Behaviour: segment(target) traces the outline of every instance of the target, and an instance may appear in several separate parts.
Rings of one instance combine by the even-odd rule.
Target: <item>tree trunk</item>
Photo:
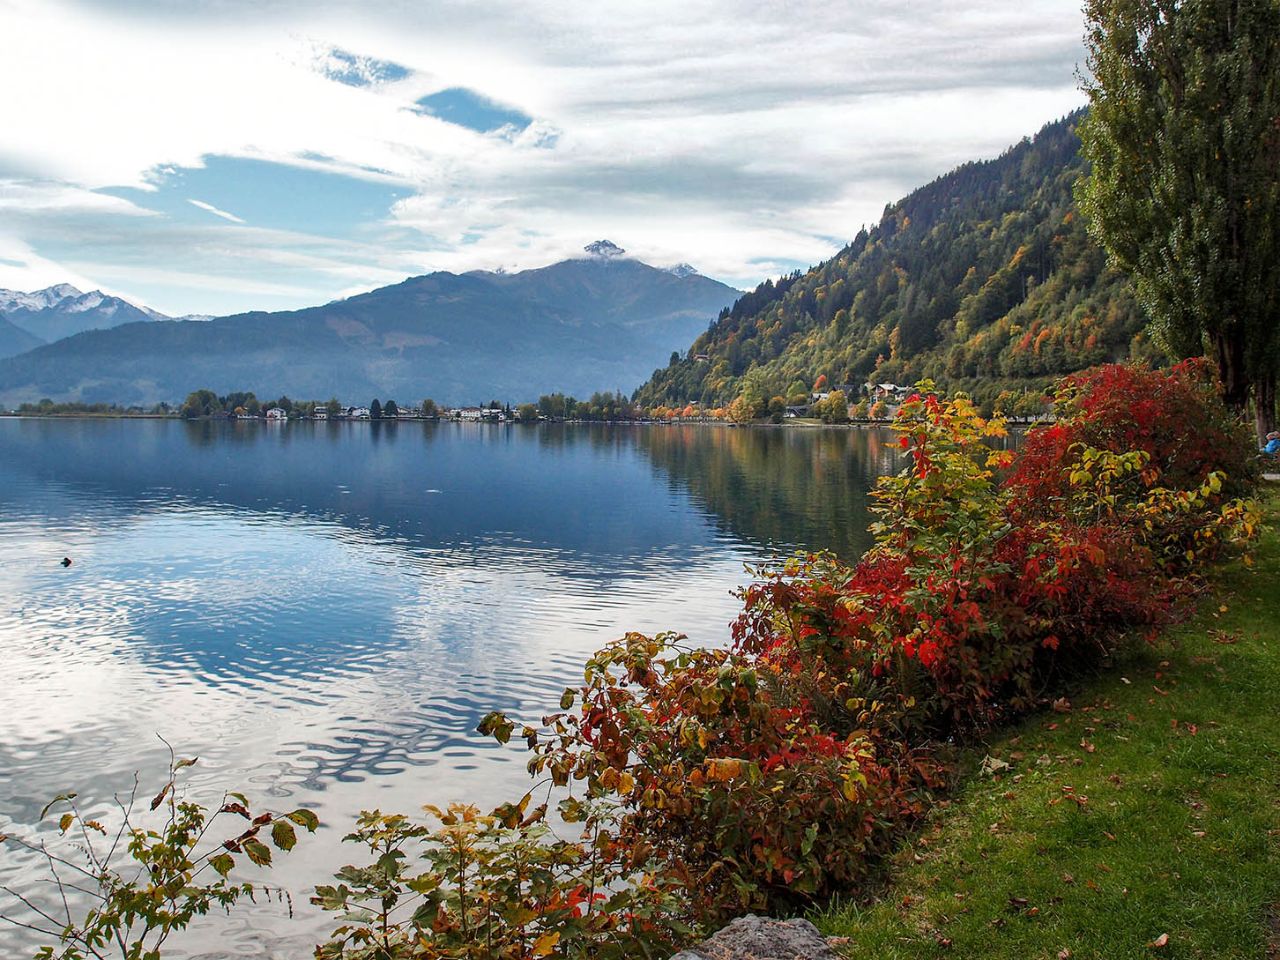
[[[1237,324],[1227,324],[1224,329],[1216,333],[1213,338],[1215,357],[1223,390],[1223,401],[1243,418],[1247,413],[1252,384],[1244,360],[1245,348],[1243,336],[1239,335]]]
[[[1254,385],[1255,422],[1258,440],[1260,445],[1264,444],[1267,434],[1276,430],[1276,374],[1273,369],[1258,377]]]

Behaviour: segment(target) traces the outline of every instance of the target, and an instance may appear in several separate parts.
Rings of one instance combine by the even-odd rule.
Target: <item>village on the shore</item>
[[[706,406],[691,402],[682,406],[644,406],[618,393],[596,393],[584,401],[561,393],[543,395],[535,402],[516,404],[494,400],[482,405],[448,406],[427,398],[416,405],[398,404],[394,399],[351,405],[334,398],[327,401],[295,401],[286,396],[261,402],[253,392],[235,392],[221,396],[208,389],[193,391],[182,404],[159,403],[149,407],[121,406],[112,403],[56,402],[46,399],[1,412],[0,416],[47,417],[124,417],[283,423],[290,421],[334,422],[445,421],[468,423],[604,422],[657,423],[791,424],[801,426],[890,422],[915,387],[888,382],[828,386],[821,376],[811,390],[766,399],[741,396],[726,406]],[[1011,422],[1032,422],[1052,417],[1048,396],[1023,390],[983,404],[985,415],[1000,414]]]

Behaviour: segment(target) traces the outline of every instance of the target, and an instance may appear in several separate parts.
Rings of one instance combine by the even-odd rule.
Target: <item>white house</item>
[[[266,419],[269,421],[287,421],[288,415],[286,411],[277,407],[272,407],[266,411]]]
[[[893,400],[903,398],[910,391],[910,387],[889,383],[869,383],[865,385],[868,395],[874,400]]]
[[[315,420],[327,420],[329,416],[327,408],[321,407],[316,407],[312,413],[312,418]]]
[[[347,410],[348,419],[367,420],[371,419],[370,409],[366,407],[349,407]]]

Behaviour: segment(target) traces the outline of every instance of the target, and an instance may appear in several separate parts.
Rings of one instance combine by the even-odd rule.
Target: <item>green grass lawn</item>
[[[1273,919],[1280,931],[1280,574],[1280,535],[1265,532],[1252,568],[1232,562],[1216,573],[1192,620],[1167,632],[1157,645],[1121,656],[1109,670],[1066,694],[1070,703],[1032,719],[971,754],[967,784],[937,810],[891,865],[888,886],[873,904],[838,904],[812,918],[827,934],[850,938],[841,949],[851,958],[1074,958],[1268,958]],[[978,772],[986,755],[1011,765],[997,774]],[[1268,502],[1269,523],[1280,520],[1280,497]]]

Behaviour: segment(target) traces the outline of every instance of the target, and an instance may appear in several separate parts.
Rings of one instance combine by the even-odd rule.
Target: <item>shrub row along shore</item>
[[[661,956],[725,920],[748,911],[789,912],[857,892],[955,781],[957,747],[1042,705],[1050,691],[1180,618],[1206,565],[1242,550],[1255,538],[1261,514],[1250,498],[1258,475],[1250,433],[1224,406],[1204,363],[1188,362],[1165,371],[1116,364],[1066,378],[1057,388],[1054,423],[1031,430],[1017,454],[986,445],[1005,431],[1003,421],[983,419],[967,397],[940,398],[923,382],[894,420],[909,467],[877,483],[875,546],[851,567],[826,554],[809,554],[759,574],[742,592],[743,607],[726,650],[691,649],[680,635],[626,635],[588,661],[582,686],[565,691],[558,713],[524,724],[493,712],[479,728],[500,740],[525,739],[535,787],[487,815],[466,804],[428,810],[428,821],[368,811],[348,839],[367,851],[367,864],[346,868],[313,899],[341,919],[330,941],[315,949],[320,958],[596,958]],[[216,811],[173,800],[172,779],[152,808],[168,805],[168,828],[136,838],[129,852],[151,868],[140,881],[102,868],[102,901],[86,920],[68,916],[55,957],[103,934],[104,919],[130,914],[132,936],[162,938],[211,905],[229,906],[252,889],[230,878],[242,858],[261,865],[296,841],[292,824],[313,827],[303,812],[252,815],[238,794]],[[245,818],[220,847],[200,848],[218,818]],[[62,829],[94,831],[70,805]]]
[[[1215,567],[1190,619],[1164,631],[1158,643],[1130,645],[1096,673],[1082,674],[1060,690],[1051,707],[969,745],[959,760],[962,783],[897,850],[868,897],[843,899],[815,908],[809,916],[853,960],[937,960],[939,956],[1008,960],[1042,957],[1072,960],[1151,960],[1159,957],[1252,960],[1280,955],[1280,809],[1275,802],[1280,773],[1280,633],[1280,550],[1280,494],[1274,486],[1263,504],[1266,527],[1251,564],[1235,561]]]

